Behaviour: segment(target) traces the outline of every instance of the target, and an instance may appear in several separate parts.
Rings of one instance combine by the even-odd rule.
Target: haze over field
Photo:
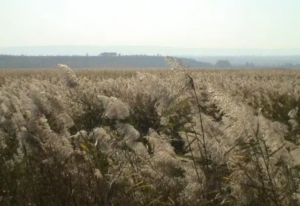
[[[96,54],[105,50],[128,54],[134,54],[138,53],[149,54],[190,55],[295,55],[300,54],[300,29],[297,25],[300,6],[300,1],[294,0],[251,0],[213,0],[209,1],[199,0],[190,0],[182,1],[167,0],[161,1],[155,0],[127,1],[119,0],[105,1],[87,0],[83,1],[77,0],[57,0],[47,1],[29,0],[25,1],[7,0],[0,0],[0,23],[1,27],[0,40],[0,54],[29,55],[60,55],[65,54],[69,55],[76,54],[85,55],[85,53]],[[88,45],[84,47],[66,47],[69,45],[73,46]],[[53,45],[61,47],[47,47]]]

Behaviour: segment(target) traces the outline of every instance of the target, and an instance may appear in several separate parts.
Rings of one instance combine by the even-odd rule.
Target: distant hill
[[[155,56],[137,55],[123,56],[113,54],[115,55],[93,56],[20,56],[4,55],[0,55],[0,68],[53,68],[59,63],[66,64],[72,68],[164,68],[168,67],[167,64],[162,56]],[[212,64],[197,61],[192,59],[184,58],[180,58],[183,64],[188,66],[191,68],[205,68],[212,67]]]
[[[288,56],[184,56],[187,58],[191,58],[196,60],[210,63],[215,64],[218,60],[225,59],[229,61],[230,61],[231,65],[235,67],[244,67],[247,62],[250,63],[250,62],[254,64],[256,68],[257,67],[286,67],[286,65],[291,64],[299,68],[300,62],[300,55],[292,55]]]

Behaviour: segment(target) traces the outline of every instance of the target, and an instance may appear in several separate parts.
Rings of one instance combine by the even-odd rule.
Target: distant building
[[[114,57],[118,55],[116,52],[104,52],[100,54],[100,56],[109,57]]]

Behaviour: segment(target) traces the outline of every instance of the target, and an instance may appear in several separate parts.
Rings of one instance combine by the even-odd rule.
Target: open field
[[[73,70],[63,65],[53,69],[27,70],[0,70],[0,205],[173,205],[300,205],[300,116],[298,108],[300,101],[300,70],[267,69],[263,70],[187,70],[175,59],[171,58],[167,60],[174,70],[161,70],[157,69],[145,70]]]

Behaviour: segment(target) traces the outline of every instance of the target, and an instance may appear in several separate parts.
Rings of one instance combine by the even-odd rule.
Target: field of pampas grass
[[[0,70],[0,205],[6,206],[11,205],[53,206],[66,205],[106,206],[129,205],[184,205],[207,206],[220,205],[231,206],[300,205],[300,116],[299,112],[300,100],[300,70],[189,70],[175,58],[166,57],[171,70],[73,70],[66,65],[59,65],[51,70]]]

